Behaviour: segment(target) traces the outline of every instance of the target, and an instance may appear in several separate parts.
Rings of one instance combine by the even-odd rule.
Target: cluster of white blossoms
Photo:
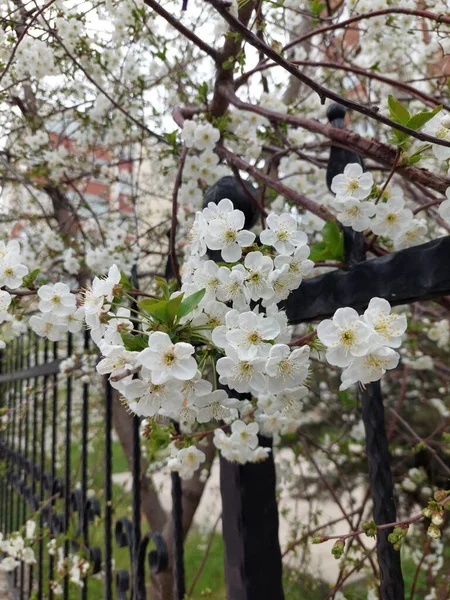
[[[449,348],[450,340],[450,321],[447,319],[443,319],[433,324],[428,331],[427,335],[429,339],[436,342],[438,348],[445,349]]]
[[[344,369],[341,376],[342,383],[339,389],[344,390],[358,381],[363,385],[374,381],[378,381],[386,371],[395,368],[399,362],[400,356],[393,348],[398,348],[401,344],[401,337],[406,331],[407,321],[405,316],[392,313],[390,304],[387,300],[373,297],[362,317],[353,308],[341,308],[336,311],[332,319],[323,320],[318,326],[317,334],[320,341],[327,347],[326,358],[329,363]]]
[[[5,287],[12,289],[18,288],[22,283],[23,279],[29,272],[27,267],[21,263],[21,254],[20,245],[17,240],[12,240],[7,243],[0,242],[0,287]]]
[[[95,277],[81,299],[63,282],[41,285],[37,290],[36,313],[31,316],[30,325],[38,335],[56,341],[68,332],[76,333],[86,326],[103,356],[96,366],[98,374],[109,375],[112,386],[118,390],[131,411],[140,416],[153,419],[171,419],[179,423],[183,433],[188,436],[200,425],[214,422],[214,443],[226,459],[241,463],[264,460],[270,449],[259,446],[258,434],[277,438],[281,434],[294,431],[301,420],[310,366],[310,346],[293,340],[285,312],[278,307],[312,270],[314,263],[308,259],[310,250],[298,216],[292,213],[270,214],[257,243],[255,234],[244,229],[245,217],[227,198],[197,212],[189,235],[180,291],[171,293],[166,282],[159,282],[164,298],[145,298],[130,310],[129,283],[115,263],[104,278]],[[358,380],[363,384],[379,379],[386,370],[396,366],[399,356],[392,348],[398,347],[406,327],[406,318],[392,313],[386,300],[373,299],[362,318],[351,308],[339,309],[333,318],[318,325],[318,338],[328,347],[326,358],[331,364],[344,367],[342,390]],[[185,478],[190,478],[205,460],[205,454],[192,443],[185,448],[182,435],[172,441],[169,467]],[[72,357],[63,365],[64,371],[83,368],[80,361]],[[219,252],[223,262],[210,260],[207,251]],[[2,312],[7,311],[10,299],[2,295]],[[17,253],[17,245],[10,247]]]
[[[335,176],[332,181],[331,188],[335,195],[333,207],[337,212],[339,221],[344,225],[349,227],[358,232],[369,230],[375,234],[392,240],[394,248],[398,250],[423,243],[427,232],[426,222],[422,219],[414,218],[414,214],[410,209],[406,208],[402,190],[398,187],[394,187],[383,192],[383,200],[376,204],[368,199],[371,195],[373,187],[373,178],[371,174],[363,172],[361,165],[357,163],[351,163],[346,166],[343,173]]]
[[[5,339],[13,337],[18,333],[22,331],[22,324],[14,318],[11,309],[13,297],[12,292],[21,286],[24,278],[29,272],[28,268],[22,263],[21,250],[19,242],[15,239],[7,243],[0,241],[0,288],[5,287],[9,289],[0,289],[0,325],[2,325],[4,339],[0,341],[0,349],[5,347]]]
[[[38,306],[40,313],[35,315],[31,316],[29,323],[34,332],[40,336],[45,337],[51,341],[57,341],[63,339],[67,332],[75,333],[79,332],[83,328],[84,320],[84,312],[83,308],[77,306],[77,298],[75,294],[71,293],[69,285],[64,283],[59,282],[54,284],[49,284],[41,286],[38,291],[39,302]]]
[[[199,185],[199,180],[208,185],[212,185],[221,178],[230,173],[224,165],[219,164],[219,156],[213,151],[220,138],[220,131],[207,122],[201,122],[194,120],[186,120],[183,127],[182,136],[185,146],[191,150],[186,159],[183,171],[183,183],[179,189],[178,198],[180,208],[178,219],[183,224],[183,219],[190,220],[190,215],[194,214],[202,206],[203,192]]]
[[[31,545],[34,542],[36,525],[34,521],[30,520],[26,522],[24,536],[19,532],[15,532],[6,537],[0,532],[0,551],[5,555],[0,564],[0,571],[12,571],[22,563],[32,565],[36,563],[35,555]]]

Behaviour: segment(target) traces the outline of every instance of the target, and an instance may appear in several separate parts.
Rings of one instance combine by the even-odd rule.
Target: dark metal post
[[[367,385],[361,395],[362,407],[362,417],[366,434],[366,450],[369,468],[369,476],[373,505],[374,522],[379,525],[396,521],[396,510],[394,497],[392,476],[390,468],[390,456],[384,418],[384,409],[380,381]],[[382,600],[404,600],[404,585],[401,567],[400,552],[394,549],[387,537],[393,528],[379,531],[377,537],[377,552],[381,581],[380,590]],[[355,232],[350,228],[344,228],[345,261],[350,267],[366,260],[365,240],[363,234]],[[332,146],[327,171],[327,183],[329,187],[334,176],[343,171],[347,163],[357,163],[362,164],[362,160],[355,154],[350,151]],[[332,104],[327,113],[332,126],[344,127],[345,108]]]
[[[227,585],[227,599],[232,600],[284,600],[282,581],[282,561],[278,535],[279,518],[275,492],[276,486],[275,466],[272,455],[268,459],[260,463],[241,465],[234,464],[221,457],[220,462],[220,476],[223,518],[223,531],[225,550],[225,573]],[[261,444],[266,447],[271,446],[271,439],[261,437]]]
[[[237,465],[220,458],[223,532],[225,549],[225,570],[228,600],[284,600],[282,581],[282,562],[278,534],[279,520],[276,493],[275,464],[271,453],[268,459],[258,464]],[[257,191],[247,181],[245,185],[249,191],[248,195],[237,180],[231,177],[224,177],[207,191],[204,203],[213,202],[217,203],[224,198],[229,198],[237,209],[244,211],[246,228],[251,228],[259,215],[251,199],[251,195],[258,197]],[[261,445],[271,446],[271,439],[261,438]],[[211,258],[217,258],[211,252]]]

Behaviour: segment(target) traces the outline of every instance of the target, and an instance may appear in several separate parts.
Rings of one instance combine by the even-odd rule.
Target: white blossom
[[[51,312],[53,315],[62,317],[74,312],[76,309],[76,296],[70,292],[70,287],[66,284],[58,282],[53,285],[44,285],[39,288],[38,295],[40,299],[39,304],[39,310],[44,313]]]
[[[270,349],[269,356],[266,363],[266,372],[268,376],[269,386],[270,393],[276,393],[281,392],[286,388],[292,388],[303,383],[308,375],[308,365],[310,350],[308,346],[299,347],[292,350],[286,344],[275,344]]]
[[[153,383],[158,384],[164,383],[172,377],[179,380],[187,380],[193,378],[197,370],[197,363],[192,355],[194,352],[194,347],[190,344],[184,342],[172,343],[169,336],[163,332],[158,331],[153,333],[149,336],[148,343],[149,347],[140,352],[137,359],[139,363],[152,371],[152,379]]]
[[[376,209],[374,203],[368,201],[362,202],[352,199],[341,203],[336,206],[338,210],[338,220],[345,226],[351,227],[354,231],[361,232],[371,227],[371,221],[370,217],[374,216]]]
[[[321,322],[317,329],[317,334],[321,342],[327,347],[326,356],[327,360],[330,364],[342,367],[348,366],[354,357],[363,356],[369,349],[371,342],[371,330],[359,317],[358,313],[353,308],[340,308],[335,313],[332,319],[328,319]]]
[[[336,202],[343,202],[351,199],[356,200],[362,200],[368,197],[371,191],[373,184],[373,176],[369,173],[364,173],[360,163],[352,163],[346,165],[343,173],[335,176],[332,181],[331,190],[336,194],[335,198]]]
[[[267,216],[266,222],[268,229],[263,230],[260,235],[261,242],[266,245],[274,247],[279,254],[291,255],[297,247],[306,245],[307,239],[305,233],[297,230],[298,222],[294,217],[288,214],[277,215],[273,213]]]

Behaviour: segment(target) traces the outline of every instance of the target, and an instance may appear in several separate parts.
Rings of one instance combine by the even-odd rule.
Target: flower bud
[[[345,541],[342,539],[338,539],[333,546],[332,551],[332,555],[333,555],[335,559],[340,559],[344,551],[345,547]]]
[[[435,511],[432,516],[431,519],[433,524],[437,526],[438,526],[442,525],[443,521],[442,511]]]
[[[430,537],[434,539],[436,539],[440,538],[441,534],[439,527],[433,524],[431,524],[428,528],[427,532]]]

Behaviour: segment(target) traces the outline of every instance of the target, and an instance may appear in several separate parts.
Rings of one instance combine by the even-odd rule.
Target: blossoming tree
[[[286,555],[319,531],[316,543],[336,539],[332,554],[345,559],[332,595],[337,599],[356,559],[369,565],[367,598],[377,597],[381,577],[362,536],[376,536],[379,525],[367,519],[367,497],[352,515],[340,499],[346,488],[326,480],[333,469],[344,469],[354,483],[362,469],[362,439],[357,391],[384,378],[389,416],[388,437],[396,442],[395,453],[407,465],[396,474],[406,517],[392,525],[391,542],[398,551],[410,524],[428,518],[426,529],[407,538],[416,567],[410,594],[413,599],[421,568],[429,575],[428,600],[447,598],[449,579],[441,570],[441,537],[449,504],[448,477],[448,355],[450,339],[448,298],[393,309],[386,299],[374,296],[360,312],[346,305],[312,327],[290,327],[283,304],[292,300],[304,281],[346,266],[343,229],[357,233],[366,253],[376,258],[446,236],[450,229],[450,113],[447,98],[449,9],[442,0],[389,2],[339,1],[271,4],[252,0],[240,3],[217,0],[160,3],[155,0],[62,1],[12,0],[0,8],[4,37],[0,43],[2,220],[0,251],[0,337],[3,348],[28,328],[54,343],[88,329],[98,357],[95,368],[84,365],[83,377],[106,376],[117,393],[113,420],[124,448],[129,450],[128,413],[143,417],[143,429],[163,431],[159,458],[200,492],[187,513],[188,529],[217,450],[227,462],[241,465],[276,459],[282,490],[297,482],[295,471],[303,460],[309,465],[305,480],[329,491],[351,531],[335,534],[312,522],[299,534],[300,524],[294,522]],[[1,542],[3,570],[14,570],[21,560],[33,565],[32,542],[36,535],[29,523],[26,533]],[[255,223],[230,198],[204,202],[205,193],[220,179],[232,176],[259,217]],[[146,485],[144,508],[152,527],[171,534],[156,492]],[[324,172],[330,145],[355,153],[327,183]],[[432,431],[408,419],[408,405],[417,397],[434,416]],[[323,104],[331,100],[351,110],[352,129],[344,128],[344,115],[325,123]],[[437,457],[440,473],[410,460],[412,441],[418,451]],[[71,578],[79,585],[90,567],[75,561]],[[162,201],[168,203],[155,224],[148,216]],[[162,583],[164,598],[172,598],[169,582]],[[278,449],[290,445],[289,463]],[[92,182],[105,186],[92,197]],[[69,359],[65,373],[80,367]],[[410,518],[415,503],[425,510]],[[270,436],[275,449],[260,443]]]

